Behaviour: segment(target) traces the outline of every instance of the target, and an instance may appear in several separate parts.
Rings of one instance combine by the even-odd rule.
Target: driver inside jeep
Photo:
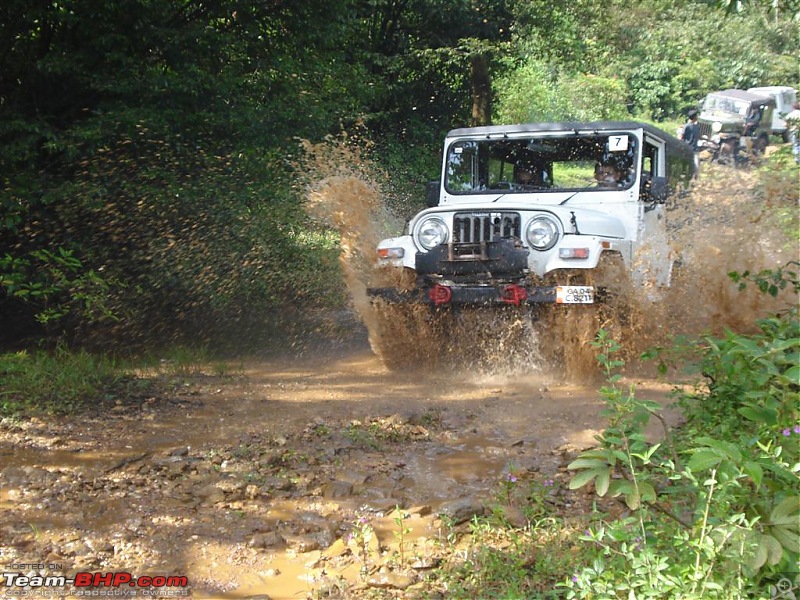
[[[534,165],[523,163],[517,163],[515,170],[514,181],[521,189],[538,189],[546,187],[550,187],[548,173]]]

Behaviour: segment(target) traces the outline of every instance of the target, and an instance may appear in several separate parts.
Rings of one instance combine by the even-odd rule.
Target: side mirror
[[[669,194],[667,179],[664,177],[652,177],[649,182],[649,187],[647,194],[649,200],[655,203],[665,203]]]
[[[426,184],[425,194],[425,198],[426,206],[430,208],[433,207],[438,206],[439,202],[439,181],[431,181]]]

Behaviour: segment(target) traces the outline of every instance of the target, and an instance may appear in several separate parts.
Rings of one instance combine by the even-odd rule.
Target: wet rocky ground
[[[261,598],[356,597],[371,588],[409,599],[429,592],[426,575],[453,552],[457,532],[467,530],[470,519],[500,504],[505,481],[536,484],[553,510],[571,513],[589,508],[585,494],[567,491],[565,465],[603,427],[596,414],[603,404],[593,388],[565,384],[542,372],[511,376],[419,373],[414,377],[388,372],[367,348],[332,355],[253,361],[224,376],[189,374],[109,402],[94,414],[66,417],[5,419],[0,426],[0,507],[5,515],[0,526],[0,548],[5,571],[24,575],[126,572],[134,576],[186,576],[189,586],[121,590],[132,594],[189,595],[199,598]],[[524,512],[508,510],[506,518],[519,527],[526,525]],[[639,382],[657,398],[667,390],[656,382]]]

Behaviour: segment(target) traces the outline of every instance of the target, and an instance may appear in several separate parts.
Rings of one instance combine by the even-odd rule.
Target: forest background
[[[372,180],[393,210],[406,217],[422,206],[423,182],[437,177],[443,134],[453,127],[484,123],[635,118],[655,122],[674,134],[686,111],[713,89],[800,84],[798,18],[800,3],[791,1],[609,0],[210,0],[50,1],[8,0],[0,10],[0,323],[0,342],[10,347],[46,337],[106,348],[123,339],[129,348],[193,340],[224,348],[228,342],[256,347],[281,319],[347,304],[339,267],[337,235],[305,214],[304,203],[313,173],[302,171],[303,140],[350,145],[372,168]]]

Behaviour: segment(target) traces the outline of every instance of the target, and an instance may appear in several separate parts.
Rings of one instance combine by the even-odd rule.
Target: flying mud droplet
[[[788,232],[798,230],[796,210],[792,212],[791,223],[780,223],[775,204],[790,202],[796,207],[797,193],[782,194],[780,190],[767,188],[771,197],[763,197],[763,187],[754,171],[710,164],[704,165],[701,178],[688,195],[678,201],[668,215],[674,245],[680,258],[674,274],[673,285],[665,296],[661,313],[662,327],[669,332],[680,335],[721,334],[727,329],[744,333],[753,331],[756,320],[784,309],[797,302],[788,289],[775,298],[759,292],[752,283],[743,291],[727,274],[734,271],[757,273],[764,269],[776,269],[793,260],[798,261],[797,241]]]
[[[397,226],[398,219],[391,214],[377,181],[385,179],[372,163],[361,156],[357,147],[331,141],[315,144],[303,141],[304,154],[300,170],[308,177],[307,209],[310,215],[338,232],[341,251],[340,264],[353,306],[367,328],[370,343],[374,351],[381,347],[381,334],[380,317],[367,295],[367,289],[379,278],[387,285],[392,285],[394,273],[376,270],[376,248],[379,241],[385,237],[388,229]]]

